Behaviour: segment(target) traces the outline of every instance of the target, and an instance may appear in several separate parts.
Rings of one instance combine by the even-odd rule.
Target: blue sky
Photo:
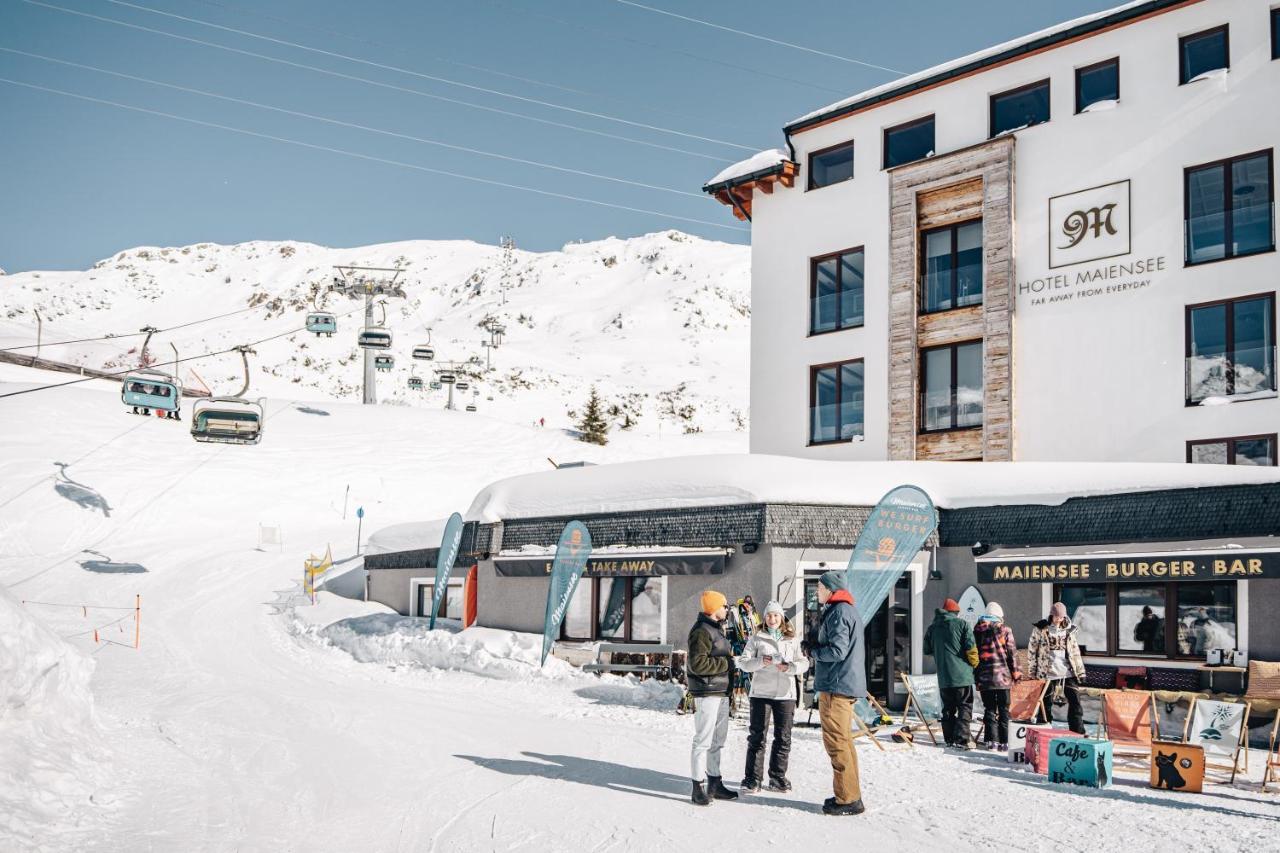
[[[0,78],[359,154],[372,161],[0,83],[0,266],[9,271],[82,267],[129,246],[290,239],[343,247],[405,239],[467,238],[492,243],[509,232],[523,248],[543,250],[581,239],[627,236],[673,227],[715,239],[748,241],[728,212],[697,192],[704,181],[729,163],[781,142],[780,126],[789,118],[897,76],[889,72],[722,32],[610,0],[467,0],[463,2],[288,0],[66,0],[0,0]],[[760,0],[647,0],[646,4],[907,73],[1112,4],[1105,0],[868,3],[833,0],[781,3]],[[707,141],[531,103],[154,14],[139,6],[465,84],[715,140]],[[399,134],[392,136],[217,99],[16,54],[15,50]],[[407,135],[695,194],[684,195],[525,165],[422,143]],[[333,72],[334,76],[50,9],[48,4]],[[664,214],[614,209],[426,172],[422,168],[457,173]],[[542,123],[431,98],[419,92],[528,116]],[[593,135],[544,123],[567,124],[599,132]]]

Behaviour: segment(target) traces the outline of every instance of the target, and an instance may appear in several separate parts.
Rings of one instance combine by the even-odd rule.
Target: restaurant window
[[[849,441],[864,434],[864,362],[858,360],[811,367],[810,434],[809,441],[811,445]]]
[[[983,422],[983,384],[982,341],[976,341],[921,350],[921,413],[922,417],[921,428],[922,432],[981,427]]]
[[[1053,586],[1053,600],[1063,602],[1075,627],[1083,655],[1091,655],[1203,660],[1207,651],[1214,648],[1235,649],[1237,640],[1237,581],[1060,585]]]
[[[1046,79],[1041,81],[991,96],[989,108],[989,136],[995,137],[1001,134],[1048,122],[1050,118],[1050,81]]]
[[[862,247],[812,259],[810,273],[811,318],[810,335],[862,326],[864,321],[864,252]]]
[[[449,583],[436,613],[436,617],[461,620],[464,614],[464,586],[460,583]],[[434,593],[434,584],[425,583],[417,585],[417,613],[425,617],[429,616]]]
[[[1192,441],[1187,442],[1187,462],[1198,464],[1220,464],[1266,466],[1277,466],[1277,434]]]
[[[1185,169],[1184,195],[1185,262],[1189,265],[1274,250],[1274,185],[1272,179],[1272,150],[1267,150]]]
[[[561,628],[561,639],[575,641],[660,642],[662,626],[662,589],[660,577],[615,577],[581,578],[567,609]]]
[[[1119,59],[1117,58],[1075,69],[1075,112],[1081,113],[1094,104],[1109,101],[1118,101],[1120,96],[1119,81]]]
[[[1276,391],[1275,296],[1269,294],[1187,307],[1186,318],[1186,406],[1197,405],[1208,399],[1249,399],[1274,396]]]
[[[883,165],[886,169],[925,158],[932,155],[935,150],[935,134],[934,115],[922,119],[885,129],[883,144]]]
[[[925,231],[921,234],[922,252],[922,313],[933,313],[982,303],[983,294],[983,267],[982,220],[977,220]]]
[[[1179,85],[1192,82],[1211,71],[1229,68],[1229,49],[1228,26],[1224,25],[1215,28],[1179,38]]]
[[[850,141],[809,154],[808,189],[813,190],[852,179],[854,175],[854,142]]]

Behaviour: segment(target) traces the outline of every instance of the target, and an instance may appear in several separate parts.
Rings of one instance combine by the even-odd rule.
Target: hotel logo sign
[[[1124,180],[1109,184],[1049,198],[1049,265],[1051,269],[1126,255],[1131,252],[1130,181]]]

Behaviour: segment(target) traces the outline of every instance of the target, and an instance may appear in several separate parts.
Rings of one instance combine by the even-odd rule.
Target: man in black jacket
[[[736,799],[738,795],[723,786],[720,767],[722,750],[728,731],[732,648],[722,628],[727,614],[727,598],[719,592],[707,591],[701,595],[701,612],[689,634],[686,670],[688,690],[695,702],[695,731],[691,749],[692,790],[691,801],[699,805],[710,805],[713,799]]]

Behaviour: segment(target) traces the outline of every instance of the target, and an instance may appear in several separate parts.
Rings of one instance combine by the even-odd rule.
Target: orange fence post
[[[140,594],[135,596],[135,641],[134,648],[138,650],[140,642]]]

